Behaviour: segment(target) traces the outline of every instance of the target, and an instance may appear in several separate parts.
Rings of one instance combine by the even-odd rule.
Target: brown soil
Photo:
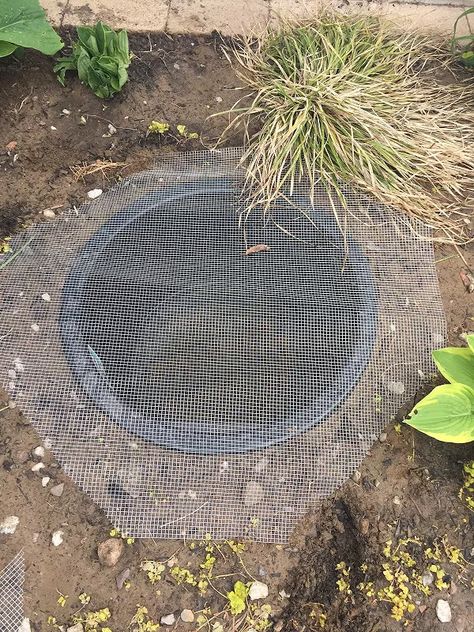
[[[276,631],[299,632],[321,629],[320,613],[327,616],[325,629],[340,632],[390,632],[394,630],[468,632],[474,629],[474,594],[470,588],[474,568],[473,515],[457,495],[462,483],[462,462],[474,457],[472,447],[440,444],[403,427],[399,434],[390,426],[387,441],[376,444],[362,466],[360,482],[350,481],[302,522],[290,544],[278,547],[248,543],[242,563],[223,544],[222,555],[217,551],[216,575],[226,575],[213,582],[222,593],[229,590],[234,581],[254,576],[269,585]],[[10,234],[26,222],[42,220],[41,211],[51,207],[57,212],[82,202],[90,188],[112,186],[98,174],[75,183],[70,166],[103,158],[128,163],[117,177],[146,168],[160,152],[200,148],[201,141],[178,141],[172,137],[146,137],[147,124],[153,119],[183,125],[202,134],[205,146],[211,145],[225,125],[225,118],[208,119],[209,114],[228,108],[235,100],[236,80],[215,39],[159,37],[138,37],[131,42],[137,58],[131,67],[130,80],[123,92],[109,103],[100,102],[72,76],[64,90],[52,75],[50,60],[30,55],[21,63],[5,60],[0,64],[3,117],[0,123],[0,159],[2,183],[0,194],[0,224],[3,235]],[[176,583],[166,570],[161,581],[152,586],[139,565],[144,559],[167,560],[175,555],[182,567],[196,568],[206,555],[203,547],[190,548],[188,542],[144,540],[127,545],[116,567],[106,568],[97,559],[97,545],[108,537],[111,526],[101,511],[66,477],[50,453],[40,474],[30,471],[35,461],[31,451],[41,441],[18,410],[4,409],[7,398],[3,395],[0,416],[0,520],[9,515],[18,515],[21,521],[14,535],[0,535],[0,569],[22,548],[26,559],[25,610],[35,632],[55,629],[46,623],[49,615],[65,626],[80,607],[79,593],[92,595],[84,611],[109,607],[113,618],[106,624],[115,632],[125,632],[138,604],[145,605],[154,619],[184,609],[221,611],[226,599],[211,589],[201,598],[194,587]],[[355,584],[372,579],[378,588],[388,583],[383,579],[384,543],[417,536],[425,545],[408,544],[418,572],[423,573],[429,563],[422,551],[445,534],[448,542],[461,550],[468,563],[464,572],[441,554],[441,565],[452,581],[450,589],[434,590],[432,596],[414,596],[419,601],[406,626],[390,617],[390,604],[361,594]],[[474,329],[474,303],[458,276],[463,263],[452,249],[437,248],[439,276],[452,344],[460,344],[459,333]],[[336,565],[343,560],[350,568],[352,594],[338,590]],[[444,626],[436,619],[435,604],[439,597],[449,600],[454,622]],[[40,485],[44,474],[66,485],[62,497],[56,498]],[[130,571],[130,588],[117,589],[116,578],[127,567]],[[64,544],[52,547],[50,534],[58,529],[64,530]],[[198,624],[177,623],[176,630],[198,630]],[[235,629],[229,617],[220,616],[226,632]],[[463,251],[473,268],[474,249]],[[64,608],[58,602],[58,594],[69,595]],[[118,131],[107,138],[109,121]],[[5,146],[15,140],[16,148],[8,153]],[[80,116],[86,116],[86,125],[80,125]]]

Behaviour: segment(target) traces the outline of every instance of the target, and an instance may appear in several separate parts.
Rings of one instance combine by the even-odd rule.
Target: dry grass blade
[[[243,124],[245,132],[245,163],[252,208],[260,204],[266,212],[274,200],[285,191],[288,196],[299,181],[306,178],[313,193],[317,183],[344,202],[341,183],[347,182],[441,231],[457,244],[466,241],[466,212],[474,186],[474,113],[471,88],[437,82],[435,69],[448,65],[448,54],[417,35],[396,33],[379,19],[368,17],[358,18],[324,14],[317,21],[303,24],[285,24],[257,39],[247,39],[233,50],[233,61],[250,97],[239,101],[230,112],[233,116],[228,129]]]
[[[84,162],[79,165],[70,166],[70,169],[73,174],[76,181],[84,180],[86,176],[92,175],[100,172],[104,178],[108,178],[109,172],[121,170],[127,166],[127,163],[121,162],[114,162],[110,160],[97,160],[92,163],[86,163]]]

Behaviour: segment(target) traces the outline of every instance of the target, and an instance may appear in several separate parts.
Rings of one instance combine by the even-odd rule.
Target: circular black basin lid
[[[80,383],[96,404],[122,426],[141,437],[167,448],[198,453],[244,452],[278,443],[319,423],[352,391],[368,361],[374,342],[376,323],[376,297],[370,267],[358,246],[349,238],[346,258],[343,239],[330,211],[313,213],[310,221],[284,202],[278,204],[269,223],[256,216],[246,226],[247,246],[266,245],[270,249],[247,256],[237,218],[235,194],[224,177],[166,187],[116,213],[86,244],[65,282],[60,322],[64,347],[70,364]],[[300,200],[309,213],[308,201]]]

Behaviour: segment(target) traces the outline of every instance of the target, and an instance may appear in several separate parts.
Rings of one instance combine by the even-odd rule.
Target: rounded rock
[[[50,489],[50,493],[54,496],[59,498],[60,497],[62,496],[64,489],[64,483],[60,483],[60,484],[54,486]]]
[[[56,216],[55,212],[51,209],[45,209],[42,213],[45,218],[50,219],[54,219]]]
[[[436,613],[438,620],[442,623],[447,623],[451,622],[452,617],[450,605],[447,601],[442,599],[438,599],[436,606]]]
[[[180,615],[181,620],[186,623],[190,623],[194,621],[194,614],[192,610],[188,609],[183,609]]]
[[[160,622],[161,624],[169,626],[174,625],[175,621],[176,621],[175,617],[173,613],[169,614],[162,617],[161,616]]]
[[[249,597],[252,601],[261,599],[265,599],[268,595],[269,591],[267,584],[259,581],[254,581],[251,585],[249,591]]]
[[[104,566],[111,567],[115,566],[123,552],[124,546],[122,539],[114,538],[110,538],[99,544],[98,549],[98,556],[99,560]]]
[[[18,516],[11,515],[6,517],[0,524],[0,534],[4,534],[9,535],[14,534],[18,525],[20,521]]]

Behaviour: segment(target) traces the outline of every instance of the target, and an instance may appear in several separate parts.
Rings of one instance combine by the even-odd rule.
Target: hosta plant
[[[465,35],[458,35],[457,31],[459,23],[465,20],[469,20],[470,15],[474,16],[474,6],[465,10],[456,20],[454,26],[454,32],[452,40],[452,50],[454,55],[468,68],[474,69],[474,35],[471,30],[470,33]]]
[[[432,355],[437,368],[450,383],[436,387],[413,408],[405,422],[414,428],[432,437],[441,441],[456,443],[466,443],[474,440],[474,334],[467,335],[468,346],[464,348],[450,347],[434,351]]]
[[[5,57],[24,48],[29,48],[37,50],[47,55],[53,55],[63,47],[63,42],[48,22],[45,13],[38,0],[0,0],[0,57]]]
[[[86,84],[98,97],[106,99],[120,91],[128,79],[127,69],[130,63],[130,56],[127,31],[123,30],[115,31],[100,21],[93,27],[77,27],[78,40],[73,44],[72,54],[60,60],[54,68],[60,82],[64,86],[66,71],[76,70],[80,80]]]

